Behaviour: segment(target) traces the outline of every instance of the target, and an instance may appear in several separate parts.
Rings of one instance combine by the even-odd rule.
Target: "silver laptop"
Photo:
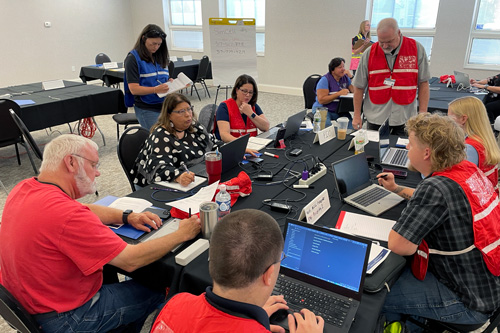
[[[362,294],[366,269],[371,246],[371,242],[362,238],[326,228],[298,221],[287,219],[284,233],[285,237],[284,252],[286,256],[281,263],[280,273],[273,294],[283,294],[291,310],[296,312],[306,308],[323,317],[325,321],[324,332],[344,333],[349,331],[358,308]],[[288,327],[287,319],[276,323]]]
[[[373,215],[377,216],[395,206],[405,199],[377,184],[372,183],[365,153],[361,153],[344,159],[337,162],[332,163],[332,167],[336,184],[341,200],[349,204]]]
[[[462,72],[454,71],[455,80],[457,85],[460,86],[460,84],[461,84],[463,88],[470,88],[470,79],[468,74]]]
[[[381,164],[389,165],[398,167],[407,168],[409,163],[408,154],[408,150],[401,148],[390,147],[390,135],[389,118],[387,118],[385,122],[380,126],[379,131],[379,159]]]
[[[286,122],[284,126],[286,130],[283,139],[286,139],[294,135],[298,132],[306,114],[307,109],[305,109],[289,117]],[[261,138],[275,139],[279,128],[274,126],[270,131],[261,133],[258,137]]]

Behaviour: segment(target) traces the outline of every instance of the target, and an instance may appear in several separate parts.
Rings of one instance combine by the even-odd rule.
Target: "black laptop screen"
[[[358,293],[365,273],[364,268],[368,244],[330,233],[328,230],[322,231],[307,225],[297,224],[289,222],[286,230],[284,250],[287,257],[281,262],[281,266],[291,270],[299,272],[356,292]]]
[[[344,198],[372,184],[370,177],[370,173],[365,153],[354,155],[332,164],[334,174],[340,195]]]

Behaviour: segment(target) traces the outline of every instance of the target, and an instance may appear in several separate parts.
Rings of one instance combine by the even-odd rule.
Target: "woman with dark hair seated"
[[[265,116],[257,103],[258,93],[257,85],[255,81],[251,76],[245,74],[238,77],[231,92],[231,98],[221,103],[218,108],[216,115],[216,123],[215,134],[217,138],[226,142],[230,142],[241,136],[248,134],[256,137],[258,128],[262,131],[269,131],[269,122]]]
[[[213,136],[207,132],[203,125],[197,122],[193,113],[193,107],[188,99],[183,94],[173,93],[165,98],[158,120],[151,129],[150,135],[138,156],[132,173],[135,175],[134,184],[141,186],[161,181],[175,181],[186,187],[194,180],[194,173],[187,171],[187,167],[199,163],[203,159],[205,152],[210,151],[215,141]]]
[[[317,95],[315,103],[313,104],[312,111],[314,115],[318,107],[327,107],[328,109],[327,117],[325,125],[327,127],[331,125],[331,121],[339,118],[340,117],[346,117],[352,119],[351,115],[347,112],[343,114],[338,114],[339,99],[341,95],[346,95],[350,92],[353,93],[354,89],[351,83],[352,74],[345,67],[345,59],[338,57],[331,60],[328,66],[329,72],[324,75],[318,82],[315,90]]]

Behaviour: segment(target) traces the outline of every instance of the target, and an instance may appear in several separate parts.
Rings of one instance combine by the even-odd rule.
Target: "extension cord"
[[[322,177],[327,173],[327,169],[325,165],[321,163],[318,163],[320,170],[312,175],[306,180],[299,179],[299,185],[310,185]]]

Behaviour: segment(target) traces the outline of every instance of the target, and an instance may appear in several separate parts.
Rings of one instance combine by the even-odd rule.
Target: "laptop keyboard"
[[[351,199],[354,202],[365,207],[369,206],[370,205],[384,197],[390,194],[391,193],[381,187],[373,187],[373,188]]]
[[[408,151],[406,150],[398,149],[392,157],[390,163],[393,164],[401,166],[406,166]]]
[[[322,317],[325,321],[335,326],[342,327],[348,312],[351,306],[350,302],[341,299],[329,294],[323,293],[317,290],[301,284],[285,279],[279,276],[273,292],[274,295],[284,295],[287,305],[295,311],[299,311],[303,308],[307,308],[317,315]]]

